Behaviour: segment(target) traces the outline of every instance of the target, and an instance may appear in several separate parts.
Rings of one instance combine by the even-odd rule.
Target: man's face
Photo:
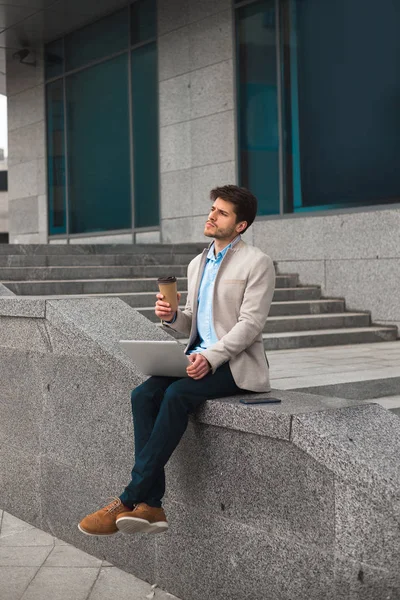
[[[234,205],[230,202],[222,199],[218,197],[213,204],[206,223],[204,233],[205,236],[223,240],[232,240],[244,229],[243,224],[245,222],[237,223],[236,220],[237,216],[234,210]]]

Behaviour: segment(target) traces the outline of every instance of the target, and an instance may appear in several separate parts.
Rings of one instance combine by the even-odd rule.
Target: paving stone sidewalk
[[[113,600],[118,598],[125,600],[180,600],[174,596],[157,588],[115,567],[109,563],[87,554],[15,517],[0,509],[0,600]]]
[[[397,341],[367,344],[360,344],[275,351],[267,353],[270,364],[271,384],[273,388],[286,390],[325,385],[330,385],[400,377],[400,340]]]

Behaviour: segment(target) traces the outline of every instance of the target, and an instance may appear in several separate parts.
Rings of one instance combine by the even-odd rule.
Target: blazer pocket
[[[247,280],[241,279],[223,279],[221,282],[221,283],[226,284],[231,284],[244,285],[246,281]]]

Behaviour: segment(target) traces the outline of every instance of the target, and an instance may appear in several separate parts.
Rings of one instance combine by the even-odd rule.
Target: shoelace
[[[110,513],[114,512],[117,509],[121,507],[125,508],[120,499],[116,497],[110,497],[106,500],[111,500],[113,501],[107,509],[107,512]],[[134,504],[132,510],[136,510],[135,509],[137,506],[137,504]]]
[[[106,512],[111,513],[115,511],[118,508],[122,506],[122,503],[120,499],[115,497],[112,497],[107,499],[110,500],[110,498],[113,502],[108,507]]]

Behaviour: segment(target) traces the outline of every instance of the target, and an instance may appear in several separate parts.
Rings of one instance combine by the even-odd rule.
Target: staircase
[[[186,301],[187,291],[186,267],[190,260],[205,248],[205,244],[153,245],[44,245],[40,246],[18,245],[0,246],[0,282],[18,296],[38,296],[48,299],[66,296],[79,297],[118,297],[155,323],[160,322],[154,313],[155,295],[157,291],[156,278],[165,275],[175,275],[178,280],[178,288],[182,293],[181,305]],[[278,274],[276,281],[276,288],[270,313],[263,335],[265,350],[273,350],[387,341],[394,341],[397,337],[397,327],[372,326],[369,312],[348,312],[345,308],[345,300],[340,298],[322,298],[320,286],[300,286],[297,274]]]

